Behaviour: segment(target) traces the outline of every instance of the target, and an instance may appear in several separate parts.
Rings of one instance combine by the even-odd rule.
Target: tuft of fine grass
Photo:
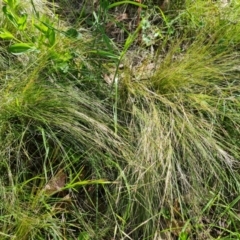
[[[230,201],[237,196],[239,189],[239,149],[233,141],[239,138],[239,98],[238,93],[239,85],[236,80],[237,68],[239,61],[233,48],[228,49],[223,47],[227,44],[219,41],[228,36],[229,32],[235,32],[236,26],[229,29],[229,24],[225,22],[213,27],[215,39],[211,40],[205,38],[202,30],[194,36],[194,40],[184,38],[172,43],[168,52],[161,60],[155,60],[156,64],[153,72],[146,78],[146,72],[151,65],[144,62],[138,70],[126,68],[119,85],[119,105],[125,120],[134,154],[134,163],[126,169],[129,183],[132,188],[132,200],[129,216],[136,216],[128,219],[131,229],[127,230],[128,236],[135,240],[140,235],[142,239],[151,239],[161,237],[166,232],[171,232],[173,236],[180,236],[181,231],[190,236],[199,222],[202,232],[209,227],[202,224],[206,218],[211,219],[211,213],[205,217],[201,210],[214,195],[221,194],[221,198],[226,198]],[[218,234],[224,234],[228,231],[223,229]],[[236,47],[237,41],[233,38],[231,40]],[[202,239],[201,232],[197,231],[198,237]],[[188,46],[186,50],[182,49],[185,44]],[[213,235],[211,230],[207,238]],[[210,32],[207,24],[206,33]],[[128,75],[129,70],[133,79]],[[171,239],[170,235],[165,238]]]

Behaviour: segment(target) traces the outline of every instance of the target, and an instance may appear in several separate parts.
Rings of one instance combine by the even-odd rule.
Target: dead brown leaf
[[[44,193],[47,195],[51,195],[59,191],[65,186],[66,182],[67,175],[66,175],[62,169],[56,173],[49,181],[45,186],[43,189]]]

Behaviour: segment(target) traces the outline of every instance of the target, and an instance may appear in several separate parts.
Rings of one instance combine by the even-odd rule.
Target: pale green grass
[[[173,37],[170,49],[157,66],[153,76],[140,78],[142,72],[146,71],[148,66],[144,61],[137,71],[126,68],[126,72],[119,84],[119,107],[129,120],[127,126],[135,153],[135,164],[129,166],[126,175],[130,177],[130,183],[134,186],[131,216],[137,216],[133,219],[129,218],[130,223],[137,225],[131,232],[132,239],[136,239],[141,232],[141,239],[159,239],[164,229],[178,235],[182,231],[191,236],[196,230],[196,226],[200,223],[197,239],[209,239],[215,235],[210,231],[215,227],[202,224],[203,219],[211,219],[215,215],[204,216],[201,210],[207,203],[208,199],[212,199],[211,195],[220,194],[221,198],[226,198],[230,201],[239,194],[239,146],[230,138],[239,136],[239,97],[237,93],[239,88],[238,79],[238,69],[239,62],[236,49],[239,41],[234,37],[230,38],[233,45],[229,45],[229,33],[239,30],[239,24],[230,26],[227,19],[218,22],[212,15],[212,9],[208,10],[207,6],[201,6],[206,16],[201,15],[202,26],[198,34],[188,40],[184,39],[175,41]],[[236,231],[236,227],[223,225],[226,227],[219,227],[219,235],[232,227]],[[207,34],[214,34],[214,39],[205,38]],[[221,14],[227,14],[229,10],[221,10]],[[238,222],[239,218],[235,214],[234,221]],[[136,78],[128,77],[129,72]],[[184,34],[188,36],[188,28]],[[190,5],[189,12],[194,7]],[[200,231],[206,231],[204,236]],[[187,49],[183,48],[187,43]],[[217,20],[220,16],[216,14]],[[216,5],[211,4],[215,9]],[[216,208],[221,207],[216,204]],[[195,14],[194,10],[191,14]]]

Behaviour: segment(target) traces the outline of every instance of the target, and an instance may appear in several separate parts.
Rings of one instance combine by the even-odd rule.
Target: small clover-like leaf
[[[77,30],[73,28],[69,28],[65,33],[66,36],[70,38],[72,38],[79,39],[81,35]]]

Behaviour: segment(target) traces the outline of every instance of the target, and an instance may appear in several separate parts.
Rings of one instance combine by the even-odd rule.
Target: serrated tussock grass
[[[202,210],[207,203],[212,197],[210,193],[220,194],[223,199],[227,198],[231,202],[239,193],[239,148],[234,140],[239,138],[239,121],[237,116],[239,111],[238,78],[239,74],[238,70],[239,60],[235,57],[239,54],[231,46],[222,51],[223,45],[214,44],[219,39],[205,40],[201,32],[195,37],[194,41],[190,40],[187,50],[181,50],[187,39],[173,43],[169,51],[155,67],[154,72],[151,76],[141,79],[140,77],[130,78],[126,73],[120,82],[119,105],[127,119],[131,119],[126,126],[129,131],[129,136],[134,147],[136,164],[127,168],[129,179],[129,184],[134,186],[132,206],[130,216],[138,216],[129,222],[136,225],[132,230],[130,235],[134,240],[140,232],[143,239],[151,239],[163,236],[165,229],[178,237],[182,230],[190,236],[193,232],[196,224],[200,224],[202,229],[198,234],[199,239],[206,236],[201,236],[201,231],[206,231],[208,239],[211,235],[208,226],[204,226]],[[215,35],[223,40],[228,34],[229,29],[220,35]],[[136,73],[133,69],[131,76],[141,75],[141,71]],[[207,218],[211,219],[214,215],[209,214]],[[231,221],[229,228],[234,227]],[[186,223],[188,218],[192,223]],[[234,220],[238,221],[235,214]],[[126,72],[132,72],[128,68]],[[223,25],[221,30],[227,26]],[[218,32],[219,28],[214,29]]]

